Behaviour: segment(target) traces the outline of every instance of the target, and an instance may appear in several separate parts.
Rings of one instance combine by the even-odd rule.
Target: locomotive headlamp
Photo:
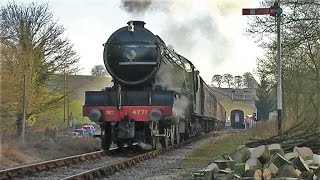
[[[101,119],[102,115],[101,117],[101,111],[97,109],[92,109],[89,114],[89,119],[92,121],[97,122]]]
[[[150,111],[149,116],[150,120],[153,121],[159,121],[160,120],[162,116],[162,112],[158,109],[154,109]]]

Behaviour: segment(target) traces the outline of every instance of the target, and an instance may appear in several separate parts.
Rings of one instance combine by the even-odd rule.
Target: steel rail
[[[179,144],[175,144],[170,146],[169,147],[151,151],[131,158],[108,166],[102,167],[97,168],[90,170],[77,174],[65,178],[62,180],[85,180],[102,179],[100,178],[106,177],[113,174],[114,173],[127,168],[132,167],[138,163],[158,156],[167,152],[169,152],[181,147],[192,142],[203,138],[209,136],[213,135],[213,133],[208,133],[210,134],[207,134],[190,139]]]
[[[112,174],[115,172],[131,167],[140,162],[143,161],[153,158],[161,154],[163,154],[164,150],[165,149],[160,149],[162,150],[156,150],[137,156],[134,157],[127,160],[122,161],[109,166],[96,168],[91,170],[86,171],[63,179],[64,180],[68,180],[72,179],[81,180],[94,179],[98,178],[99,179],[103,177],[107,177],[107,176]]]
[[[0,170],[0,180],[5,180],[18,177],[21,177],[28,174],[44,171],[59,167],[65,166],[92,159],[95,159],[100,158],[104,156],[113,154],[119,148],[113,148],[109,150],[109,152],[103,150],[82,154],[68,157],[51,160],[35,163],[33,164],[20,166],[2,170]]]

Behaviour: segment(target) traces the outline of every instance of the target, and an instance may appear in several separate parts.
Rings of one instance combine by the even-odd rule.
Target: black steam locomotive
[[[107,150],[112,142],[121,147],[125,144],[130,144],[138,142],[141,147],[147,149],[154,149],[180,142],[182,140],[193,137],[202,132],[208,132],[219,127],[219,124],[225,122],[226,114],[224,108],[218,101],[191,62],[168,47],[160,37],[155,35],[144,27],[145,23],[142,21],[130,21],[127,26],[121,28],[114,32],[104,45],[104,63],[109,73],[113,78],[114,83],[112,87],[108,87],[100,91],[85,91],[85,104],[83,108],[83,113],[93,121],[100,125],[102,130],[101,138],[102,148]]]

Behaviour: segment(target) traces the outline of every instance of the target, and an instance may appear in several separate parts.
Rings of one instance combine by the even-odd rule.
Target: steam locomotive
[[[199,75],[199,73],[191,62],[168,47],[161,38],[144,27],[145,22],[141,21],[130,21],[127,26],[121,28],[114,32],[104,45],[104,51],[103,55],[105,67],[113,79],[113,87],[107,87],[101,91],[85,91],[85,103],[83,107],[83,115],[101,126],[101,144],[103,149],[108,150],[112,142],[121,147],[125,144],[130,145],[137,142],[142,148],[149,149],[155,149],[168,146],[197,135],[200,133],[207,133],[216,128],[225,121],[226,113],[222,105],[218,101],[208,86]]]

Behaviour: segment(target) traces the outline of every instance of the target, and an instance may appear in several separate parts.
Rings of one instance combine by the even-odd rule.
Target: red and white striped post
[[[253,9],[242,9],[242,15],[265,15],[269,14],[269,15],[277,13],[275,12],[277,11],[273,8],[257,8]]]

